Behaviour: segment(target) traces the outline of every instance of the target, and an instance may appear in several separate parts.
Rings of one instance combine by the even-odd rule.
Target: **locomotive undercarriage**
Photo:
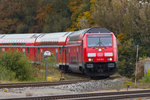
[[[85,63],[84,66],[85,64],[85,69],[84,70],[85,74],[89,75],[87,76],[95,77],[99,76],[108,77],[116,72],[117,66],[116,68],[116,63],[114,62],[107,62],[105,63]]]

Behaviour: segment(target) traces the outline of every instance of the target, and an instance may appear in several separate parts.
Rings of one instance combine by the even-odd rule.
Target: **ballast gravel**
[[[9,98],[13,98],[24,97],[37,96],[41,96],[50,95],[48,96],[53,95],[57,95],[70,94],[74,94],[75,92],[64,90],[59,89],[55,89],[48,87],[28,87],[24,88],[14,88],[8,89],[8,92],[4,92],[3,89],[0,89],[0,99]]]
[[[4,89],[0,89],[0,99],[7,98],[21,97],[36,96],[52,95],[56,95],[73,94],[82,92],[102,91],[100,90],[110,90],[115,89],[115,90],[123,88],[124,85],[123,84],[125,80],[124,78],[118,78],[114,79],[110,79],[96,80],[92,80],[88,82],[83,82],[74,84],[64,85],[54,86],[38,87],[33,87],[17,88],[12,88],[8,89],[8,92],[4,92]]]
[[[78,92],[88,92],[95,91],[106,90],[110,90],[114,89],[118,90],[124,87],[125,87],[124,84],[124,83],[126,79],[124,78],[117,78],[119,79],[115,79],[111,80],[111,79],[106,80],[108,79],[100,80],[93,80],[88,82],[84,82],[73,84],[67,85],[55,86],[51,88],[66,90]]]

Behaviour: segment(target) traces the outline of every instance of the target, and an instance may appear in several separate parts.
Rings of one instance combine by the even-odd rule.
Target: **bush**
[[[147,72],[143,78],[142,77],[142,82],[147,83],[149,83],[150,81],[150,72]]]
[[[133,75],[135,68],[135,64],[136,58],[135,60],[136,56],[136,45],[135,47],[132,40],[129,40],[125,42],[120,45],[118,49],[119,53],[118,66],[118,73],[123,76],[129,77],[130,78],[134,76],[134,73]]]
[[[31,79],[32,65],[27,57],[25,57],[22,53],[17,50],[18,51],[10,50],[6,51],[8,52],[3,53],[1,57],[0,58],[0,65],[1,63],[0,69],[4,70],[3,74],[2,72],[1,74],[0,72],[1,76],[12,76],[13,79],[14,77],[19,80],[22,81],[26,80],[30,80]],[[4,79],[8,80],[9,78],[7,77]]]
[[[6,67],[0,66],[0,80],[4,81],[5,80],[11,81],[15,79],[15,73],[13,71],[9,70],[6,69]]]

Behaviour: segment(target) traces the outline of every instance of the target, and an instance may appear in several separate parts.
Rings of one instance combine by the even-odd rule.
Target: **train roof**
[[[65,42],[67,37],[70,33],[73,33],[71,32],[57,32],[55,33],[44,33],[32,34],[34,33],[30,34],[0,34],[0,43],[31,43],[35,42],[35,38],[36,40],[36,42]]]
[[[8,34],[0,35],[0,39],[32,39],[36,38],[41,34],[35,34],[31,33],[33,34]]]
[[[105,28],[93,27],[94,28],[89,28],[77,31],[71,32],[73,33],[68,36],[70,36],[79,35],[87,33],[112,33],[112,32]]]
[[[2,43],[23,43],[27,42],[30,43],[34,42],[36,38],[40,36],[42,34],[35,34],[31,33],[33,34],[2,34],[0,35],[0,39]]]
[[[41,33],[33,34],[35,33],[19,34],[0,34],[0,43],[34,43],[36,39],[36,42],[57,42],[57,43],[61,42],[61,43],[66,41],[67,36],[68,37],[71,39],[68,41],[78,41],[80,37],[81,39],[82,37],[85,33],[113,33],[105,28],[93,27],[94,28],[89,28],[77,31],[69,32],[64,32],[48,33]]]
[[[89,28],[86,33],[112,33],[112,32],[105,28],[93,27],[94,28]]]
[[[89,28],[77,31],[72,32],[69,36],[70,37],[70,41],[78,41],[80,37],[82,37],[84,34],[89,33],[112,33],[112,32],[105,28],[93,27],[94,28]]]
[[[36,42],[65,42],[68,35],[72,33],[73,32],[58,32],[56,33],[49,33],[43,34],[37,38]]]

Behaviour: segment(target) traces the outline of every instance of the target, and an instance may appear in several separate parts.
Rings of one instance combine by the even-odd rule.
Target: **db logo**
[[[102,57],[103,55],[103,53],[98,53],[97,55],[98,57]]]

